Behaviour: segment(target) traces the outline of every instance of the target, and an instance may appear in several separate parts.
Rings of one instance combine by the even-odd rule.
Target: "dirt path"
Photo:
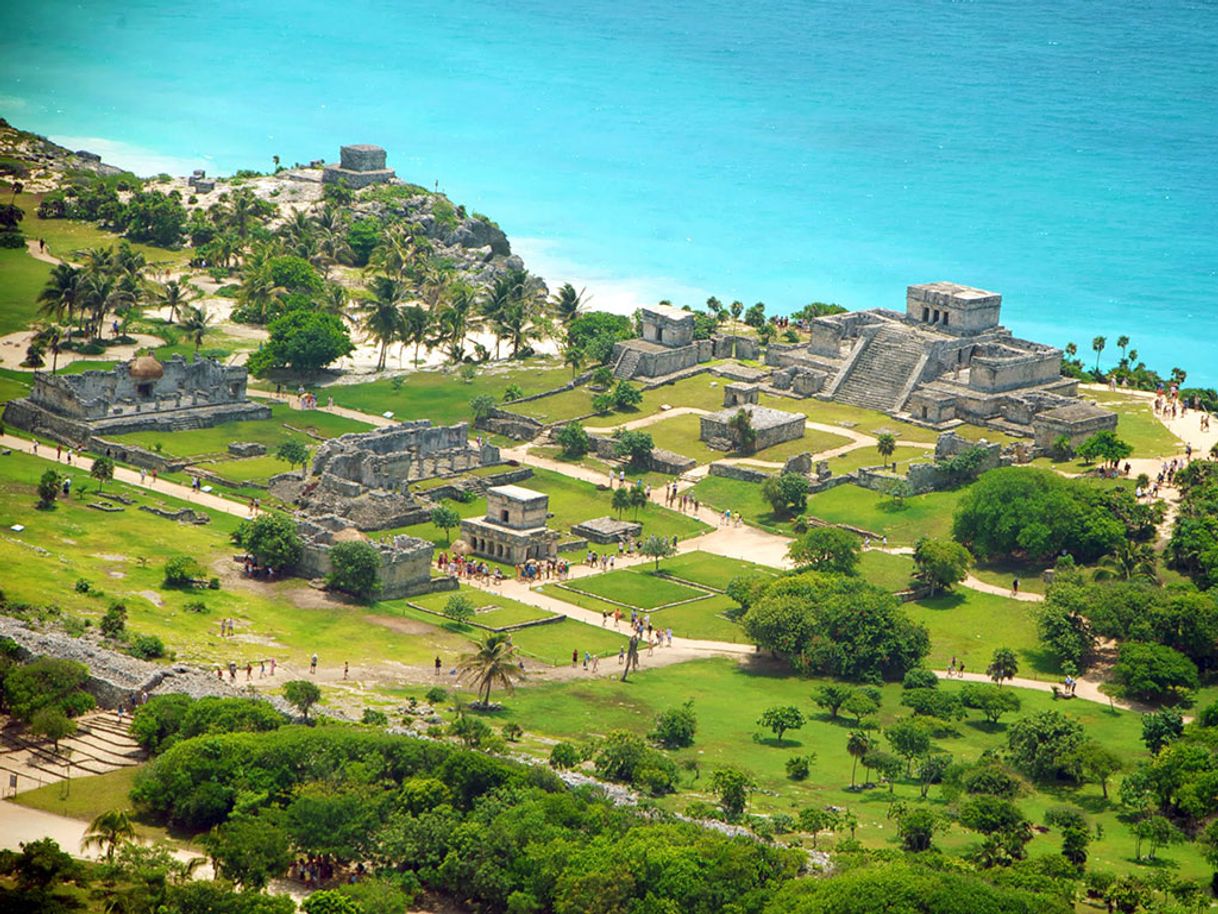
[[[34,239],[27,239],[26,242],[27,253],[34,259],[54,265],[66,262],[41,249],[38,240]]]

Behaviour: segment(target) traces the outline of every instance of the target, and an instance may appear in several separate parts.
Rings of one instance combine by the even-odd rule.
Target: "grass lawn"
[[[155,431],[137,432],[113,436],[118,441],[155,450],[159,443],[166,454],[186,458],[226,454],[229,442],[253,442],[265,445],[272,456],[275,449],[284,441],[296,439],[313,448],[317,443],[310,435],[328,438],[351,432],[369,431],[371,427],[366,423],[321,411],[300,411],[283,402],[271,403],[272,419],[230,422],[204,429],[172,432]],[[281,463],[278,472],[287,471],[287,465]]]
[[[1044,566],[1022,562],[995,561],[974,565],[970,570],[975,577],[984,582],[1006,588],[1011,586],[1013,579],[1018,578],[1021,592],[1045,594],[1046,586],[1043,576]]]
[[[43,239],[46,243],[48,253],[65,260],[78,262],[80,252],[97,247],[109,247],[119,244],[122,236],[104,230],[92,223],[65,219],[40,219],[36,212],[43,195],[28,193],[17,194],[16,202],[26,213],[20,226],[27,239]],[[183,265],[189,260],[189,249],[171,250],[140,243],[131,243],[132,248],[143,255],[150,266]]]
[[[645,653],[641,671],[627,683],[617,681],[615,664],[588,681],[540,684],[518,690],[493,717],[497,725],[513,720],[531,734],[579,742],[615,728],[646,734],[658,712],[692,699],[699,723],[694,746],[674,754],[679,761],[697,760],[702,775],[696,780],[686,775],[687,788],[661,805],[680,810],[693,799],[710,800],[707,775],[717,767],[730,764],[746,768],[758,781],[758,790],[750,797],[750,812],[796,812],[803,807],[833,805],[851,809],[860,820],[857,838],[869,847],[895,847],[895,833],[887,813],[892,798],[942,811],[946,808],[939,787],[923,802],[914,783],[899,781],[892,795],[884,787],[851,793],[851,759],[844,749],[853,721],[832,721],[811,703],[810,695],[818,682],[788,676],[763,659],[742,665],[718,658],[649,670]],[[1133,871],[1133,839],[1128,826],[1117,818],[1116,784],[1111,785],[1112,800],[1103,801],[1098,787],[1049,786],[1017,801],[1027,817],[1039,825],[1048,806],[1069,803],[1082,806],[1104,828],[1104,837],[1091,844],[1089,866]],[[1019,690],[1023,715],[1051,708],[1078,718],[1089,734],[1127,757],[1131,766],[1147,754],[1140,741],[1140,716],[1081,701],[1055,703],[1049,694]],[[937,746],[961,761],[975,761],[984,751],[1006,747],[1006,725],[990,728],[975,717],[959,725],[959,736],[936,739]],[[767,706],[790,703],[812,717],[804,728],[787,734],[780,747],[768,732],[759,735],[755,721]],[[1209,871],[1194,847],[1174,847],[1160,853],[1179,865],[1178,876],[1207,879]],[[899,685],[884,686],[879,722],[884,728],[902,716]],[[803,783],[786,778],[784,764],[790,756],[814,754],[811,777]],[[944,848],[957,851],[976,841],[975,835],[955,825],[935,841]],[[1035,836],[1028,850],[1032,856],[1060,852],[1060,834],[1052,831]],[[955,682],[942,684],[945,689],[960,688]]]
[[[906,498],[902,508],[891,507],[888,497],[874,491],[847,484],[810,496],[806,513],[830,522],[853,525],[887,536],[891,545],[912,545],[920,536],[943,537],[950,532],[952,515],[962,490],[932,493]],[[693,492],[704,504],[721,510],[729,508],[734,512],[742,512],[746,522],[781,533],[792,535],[790,518],[775,518],[768,502],[762,497],[760,484],[719,477],[707,477],[695,486]]]
[[[886,459],[880,456],[876,448],[872,446],[862,446],[833,457],[828,458],[829,467],[834,475],[846,475],[864,467],[873,467],[885,463],[898,462],[902,474],[907,469],[908,464],[916,460],[927,460],[932,453],[929,449],[905,446],[898,446],[891,457]]]
[[[48,785],[17,795],[10,800],[18,805],[84,821],[91,821],[103,812],[115,809],[125,809],[132,812],[132,804],[129,795],[140,767],[132,766],[100,775],[73,777],[70,782]],[[174,840],[180,837],[162,826],[140,821],[133,812],[132,820],[137,836],[148,841],[170,841],[181,847],[184,843]],[[64,848],[70,852],[75,852],[76,848]]]
[[[372,662],[390,657],[399,662],[425,664],[438,652],[450,654],[465,640],[435,628],[396,632],[399,623],[391,606],[332,605],[296,577],[270,583],[247,581],[236,575],[229,536],[241,520],[226,514],[208,512],[213,522],[205,526],[181,525],[136,509],[143,503],[171,509],[199,506],[113,481],[106,489],[136,500],[119,514],[87,509],[97,487],[76,471],[72,500],[60,500],[53,511],[36,510],[36,481],[50,463],[25,454],[15,453],[0,459],[0,560],[6,569],[3,587],[8,600],[39,606],[56,604],[62,612],[96,623],[112,600],[122,600],[127,605],[129,630],[158,635],[180,659],[208,665],[236,660],[242,664],[271,656],[302,669],[316,650],[324,663]],[[165,561],[175,555],[192,555],[210,574],[225,578],[222,589],[188,591],[161,588]],[[220,618],[236,619],[236,638],[218,638]],[[77,593],[74,585],[80,578],[91,584],[89,593]],[[199,600],[208,612],[190,612],[185,605]],[[26,526],[20,533],[8,529],[17,522]]]
[[[253,482],[265,484],[272,476],[298,468],[290,465],[269,453],[262,456],[238,459],[200,462],[199,466],[224,478],[237,483]]]
[[[550,665],[556,666],[570,663],[572,651],[577,651],[581,659],[585,650],[603,658],[616,654],[621,646],[626,644],[626,637],[610,629],[591,626],[572,619],[566,619],[558,623],[519,630],[512,633],[513,644],[525,654]]]
[[[551,613],[498,594],[462,585],[458,591],[470,598],[476,607],[476,616],[474,621],[481,625],[497,628],[551,617]],[[445,606],[455,593],[450,591],[408,598],[410,603],[435,612],[443,612]]]
[[[700,440],[700,416],[687,414],[661,420],[640,430],[651,434],[656,447],[667,449],[696,460],[701,464],[729,457],[744,456],[712,449]],[[809,429],[803,437],[761,450],[747,456],[758,460],[781,461],[789,457],[806,451],[814,454],[850,443],[848,438],[830,433]]]
[[[333,395],[336,405],[378,415],[391,410],[400,421],[427,417],[436,426],[474,421],[468,402],[475,397],[486,393],[501,402],[505,388],[516,383],[527,396],[558,387],[570,380],[570,371],[551,360],[535,359],[509,367],[485,368],[468,384],[453,371],[427,370],[407,374],[397,390],[392,380],[379,380],[356,385],[339,384],[327,386],[319,392],[319,400]]]
[[[30,392],[31,375],[10,369],[0,369],[0,405],[8,401],[26,396]]]
[[[861,553],[858,574],[869,582],[892,592],[902,591],[908,588],[914,565],[910,555],[896,555],[875,550],[869,550]]]
[[[1099,391],[1087,389],[1080,392],[1082,398],[1095,400],[1102,406],[1119,414],[1116,435],[1133,446],[1133,457],[1173,457],[1183,450],[1183,443],[1154,415],[1153,400],[1129,395],[1124,392]]]
[[[733,578],[748,574],[777,575],[777,570],[767,566],[695,550],[663,560],[661,564],[661,573],[719,590],[724,590]]]
[[[955,591],[903,605],[910,618],[925,625],[930,633],[932,647],[926,663],[936,669],[944,669],[953,656],[964,662],[968,671],[984,672],[996,648],[1009,647],[1015,651],[1019,659],[1019,677],[1055,680],[1059,675],[1058,665],[1041,646],[1036,631],[1037,604],[958,587]]]
[[[26,329],[37,316],[37,297],[46,283],[52,269],[50,264],[36,260],[23,249],[0,249],[0,335]]]
[[[699,408],[713,411],[723,408],[723,388],[727,381],[706,373],[643,391],[643,400],[636,410],[589,418],[585,423],[588,427],[605,428],[615,426],[625,422],[659,413],[662,406]]]
[[[645,573],[639,573],[630,569],[625,569],[569,581],[564,585],[568,588],[645,610],[651,610],[667,604],[696,599],[706,592],[683,584]]]

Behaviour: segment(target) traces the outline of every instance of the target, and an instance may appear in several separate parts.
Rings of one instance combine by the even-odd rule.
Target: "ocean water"
[[[1210,0],[1086,4],[1044,0],[771,2],[540,0],[372,3],[365,0],[107,4],[12,0],[0,6],[0,115],[143,172],[205,167],[214,172],[335,156],[341,142],[378,142],[401,177],[433,187],[498,220],[532,267],[552,282],[586,284],[596,305],[621,309],[663,297],[696,305],[712,294],[784,312],[813,300],[901,308],[907,283],[950,278],[1004,293],[1004,322],[1020,336],[1089,349],[1092,336],[1108,336],[1102,364],[1112,364],[1121,333],[1152,366],[1187,368],[1191,381],[1218,382],[1218,4]]]

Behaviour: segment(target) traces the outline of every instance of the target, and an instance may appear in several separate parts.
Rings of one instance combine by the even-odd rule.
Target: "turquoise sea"
[[[289,2],[107,3],[13,0],[0,5],[0,114],[23,126],[93,149],[142,172],[202,166],[217,172],[335,156],[341,142],[385,145],[399,176],[440,189],[501,222],[532,267],[553,283],[569,279],[588,285],[597,305],[623,307],[643,301],[763,300],[775,313],[818,299],[859,307],[901,307],[906,283],[951,278],[1004,293],[1004,322],[1019,335],[1089,350],[1092,335],[1109,337],[1102,363],[1112,363],[1122,333],[1152,366],[1188,368],[1190,380],[1218,384],[1218,2],[1142,2],[774,0],[764,3],[616,0],[463,0],[455,3]]]

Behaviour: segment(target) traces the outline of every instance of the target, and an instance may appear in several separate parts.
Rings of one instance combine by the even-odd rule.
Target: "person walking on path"
[[[441,658],[437,655],[434,661],[434,668],[435,676],[438,677],[441,675],[442,665]]]
[[[317,667],[318,661],[318,656],[315,652],[311,657],[310,670],[310,674],[316,674]]]
[[[349,678],[349,662],[345,661],[343,671],[343,679],[346,680]]]

